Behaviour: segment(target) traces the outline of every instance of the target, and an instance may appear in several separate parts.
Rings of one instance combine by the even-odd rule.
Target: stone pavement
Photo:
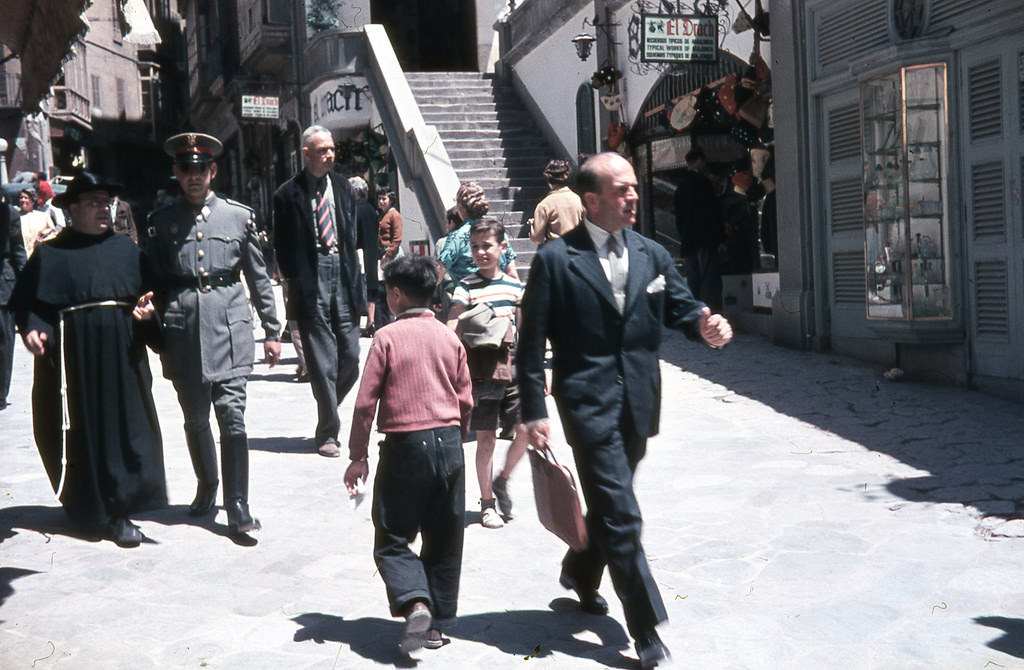
[[[662,434],[651,440],[635,484],[645,516],[645,546],[671,618],[661,632],[679,667],[758,669],[980,669],[1024,667],[1024,531],[1020,503],[1024,489],[1024,415],[1021,406],[965,390],[885,381],[880,370],[837,356],[784,350],[748,334],[718,353],[669,334],[664,345]],[[467,528],[459,622],[447,646],[399,660],[393,650],[402,625],[388,615],[382,582],[374,570],[369,504],[353,509],[340,482],[347,458],[328,460],[312,452],[314,406],[308,386],[291,381],[294,359],[273,370],[258,364],[250,384],[251,506],[264,525],[252,547],[228,539],[224,514],[196,522],[185,515],[195,487],[172,388],[160,377],[154,387],[164,435],[171,508],[137,518],[149,541],[133,550],[79,536],[70,528],[47,483],[31,437],[29,354],[19,347],[10,406],[0,418],[0,668],[132,668],[319,669],[385,666],[433,668],[632,668],[636,659],[608,579],[603,589],[613,608],[608,618],[582,614],[556,581],[562,545],[536,522],[528,464],[521,465],[510,485],[520,516],[500,531],[480,527],[472,465],[467,474]],[[342,405],[346,431],[352,404],[351,395]],[[571,464],[567,447],[556,451]]]

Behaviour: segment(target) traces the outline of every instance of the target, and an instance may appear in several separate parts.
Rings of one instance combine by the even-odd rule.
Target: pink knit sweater
[[[463,346],[454,333],[435,318],[432,311],[415,309],[404,312],[392,323],[377,331],[369,351],[358,390],[349,439],[350,459],[357,460],[366,457],[373,418],[377,412],[377,430],[381,433],[405,432],[460,425],[466,430],[472,408],[472,387]]]

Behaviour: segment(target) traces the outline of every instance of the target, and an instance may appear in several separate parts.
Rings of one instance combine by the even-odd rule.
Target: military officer
[[[184,133],[168,138],[163,148],[173,159],[173,173],[183,192],[175,202],[151,212],[143,243],[155,271],[155,302],[163,324],[162,362],[165,376],[173,382],[184,415],[186,439],[198,483],[196,496],[189,509],[190,516],[202,516],[214,509],[218,485],[216,452],[210,424],[210,408],[212,403],[220,433],[224,504],[231,536],[260,529],[248,508],[248,446],[244,420],[247,378],[253,368],[254,350],[253,318],[241,279],[245,280],[265,334],[264,351],[267,362],[274,366],[280,357],[280,327],[252,208],[214,194],[211,187],[222,142],[204,133]]]

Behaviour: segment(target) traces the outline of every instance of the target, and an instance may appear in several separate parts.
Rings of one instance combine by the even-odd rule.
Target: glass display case
[[[896,320],[951,319],[953,315],[951,286],[947,184],[948,166],[947,87],[946,64],[931,64],[904,68],[863,82],[860,91],[861,108],[867,313],[868,318]]]

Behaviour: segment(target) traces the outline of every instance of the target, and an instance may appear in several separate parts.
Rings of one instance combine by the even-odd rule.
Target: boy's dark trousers
[[[382,445],[375,479],[372,516],[375,527],[374,559],[386,586],[392,616],[403,616],[412,601],[421,599],[427,602],[436,620],[452,619],[456,616],[463,547],[465,502],[465,469],[460,426],[454,426],[413,432],[387,434]],[[418,531],[423,535],[420,556],[416,556],[408,547]]]

